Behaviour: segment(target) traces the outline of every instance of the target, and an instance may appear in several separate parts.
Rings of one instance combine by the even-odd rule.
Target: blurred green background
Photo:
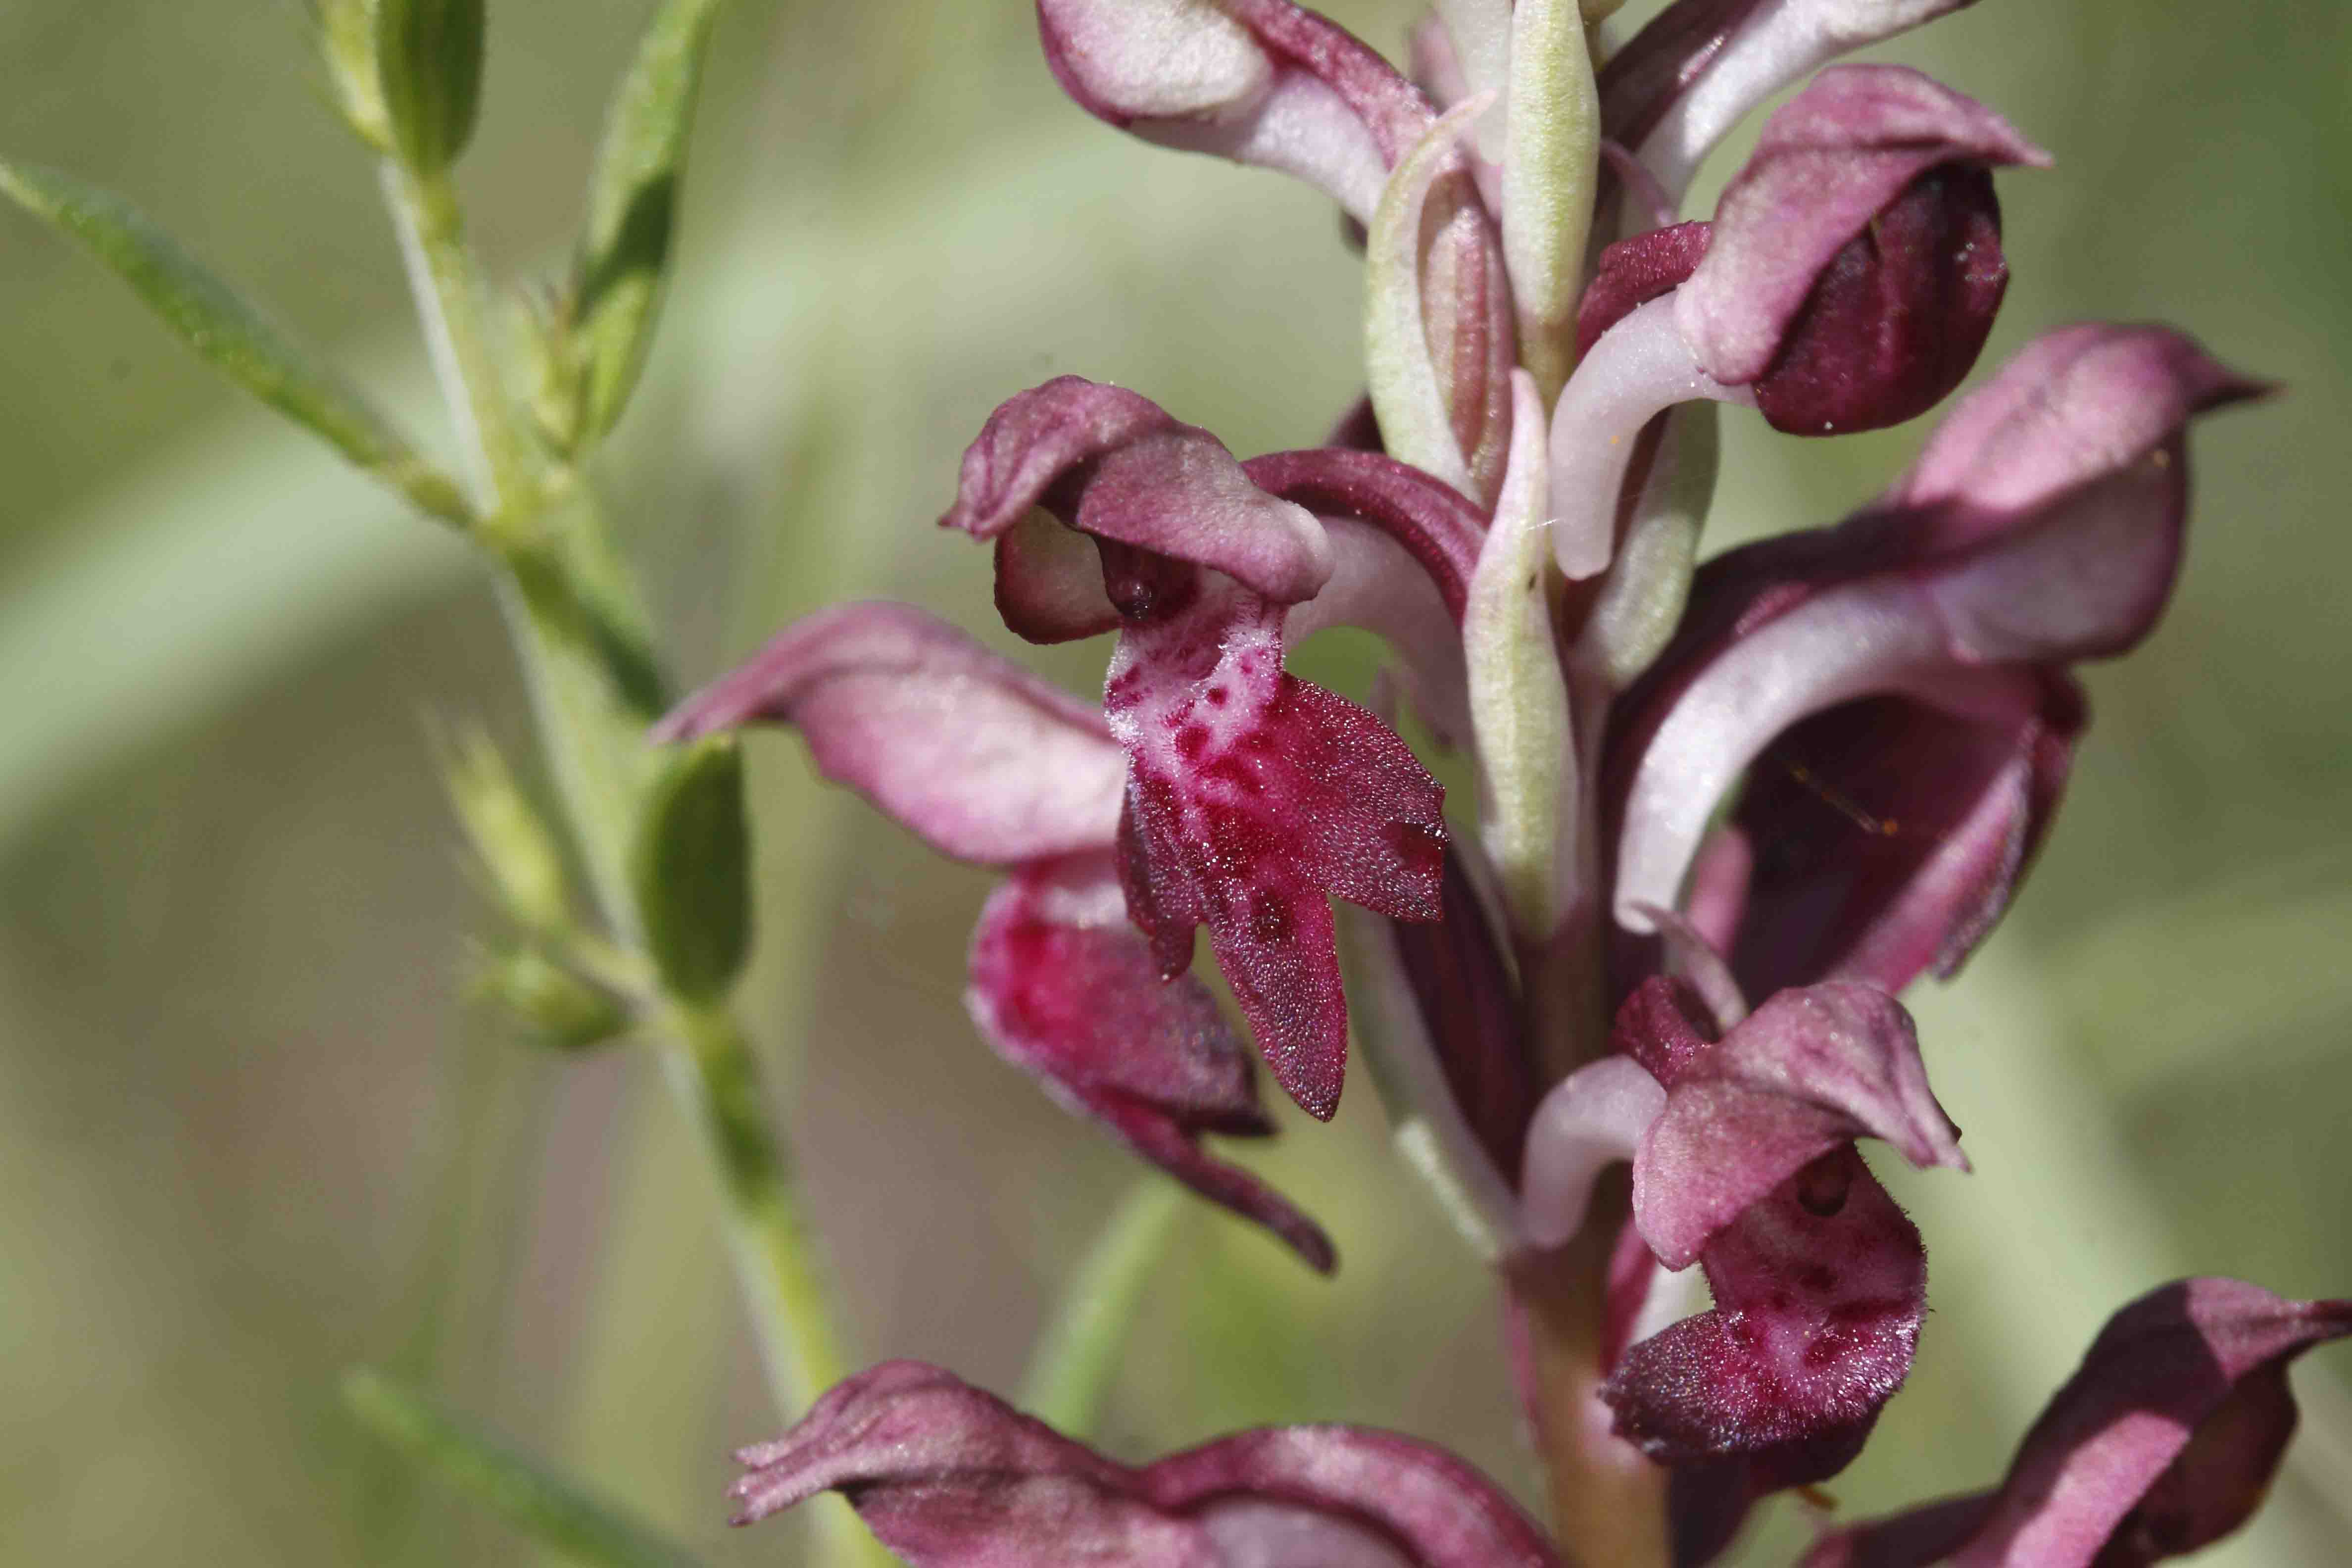
[[[795,1527],[722,1528],[728,1447],[772,1431],[699,1171],[644,1061],[533,1057],[462,1005],[457,978],[480,909],[423,744],[427,716],[478,716],[520,748],[522,708],[485,583],[461,552],[217,382],[80,253],[0,210],[0,1556],[26,1563],[510,1563],[514,1538],[392,1465],[337,1415],[334,1373],[362,1358],[395,1367],[729,1563],[794,1559]],[[1892,50],[2008,111],[2060,164],[2003,179],[2015,282],[1988,364],[2042,327],[2086,316],[2171,318],[2292,395],[2202,428],[2189,575],[2151,647],[2089,677],[2097,711],[2065,816],[2018,912],[1958,984],[1915,998],[1940,1093],[1967,1132],[1976,1176],[1889,1177],[1929,1237],[1937,1290],[1915,1377],[1836,1494],[1856,1510],[1983,1482],[2116,1304],[2183,1271],[2239,1273],[2291,1294],[2351,1292],[2352,671],[2345,656],[2352,405],[2352,12],[2296,0],[1986,3]],[[1025,0],[746,4],[725,17],[687,201],[683,271],[649,381],[602,470],[681,670],[699,678],[789,616],[849,593],[914,597],[990,636],[985,557],[934,531],[961,444],[1002,395],[1064,370],[1138,385],[1246,453],[1315,440],[1357,387],[1357,272],[1329,210],[1276,178],[1129,143],[1064,103],[1037,58]],[[959,1007],[961,951],[986,876],[940,863],[854,802],[815,790],[793,742],[754,746],[766,942],[747,992],[866,1354],[922,1355],[1009,1390],[1050,1296],[1131,1176],[1121,1157],[983,1051]],[[389,396],[442,447],[370,167],[329,116],[295,0],[22,0],[0,9],[0,147],[121,191]],[[1155,1282],[1107,1425],[1107,1447],[1135,1458],[1244,1423],[1330,1417],[1397,1425],[1451,1444],[1526,1490],[1486,1283],[1389,1157],[1377,1106],[1360,1079],[1333,1130],[1298,1126],[1259,1163],[1331,1226],[1345,1259],[1331,1285],[1221,1215],[1192,1214]],[[486,119],[463,174],[478,241],[501,279],[527,282],[560,266],[604,98],[651,6],[644,0],[494,5]],[[1918,430],[1801,446],[1732,418],[1715,541],[1834,519],[1900,468]],[[2214,1562],[2312,1566],[2352,1559],[2352,1354],[2305,1363],[2305,1436],[2262,1522]],[[1328,8],[1383,47],[1399,42],[1411,5],[1368,0]],[[1804,1524],[1784,1512],[1751,1545],[1755,1562],[1785,1562]],[[1334,683],[1358,679],[1360,647],[1302,656]],[[1078,688],[1098,678],[1098,648],[1047,662]]]

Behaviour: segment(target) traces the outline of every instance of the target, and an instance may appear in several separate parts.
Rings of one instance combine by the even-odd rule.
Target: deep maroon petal
[[[1034,1076],[1063,1103],[1100,1121],[1138,1152],[1202,1194],[1269,1227],[1317,1268],[1328,1272],[1335,1256],[1328,1236],[1302,1213],[1249,1173],[1208,1157],[1199,1146],[1202,1133],[1264,1137],[1274,1130],[1258,1104],[1253,1056],[1227,1026],[1206,986],[1188,974],[1164,981],[1146,941],[1130,925],[1108,852],[1026,868],[999,889],[984,907],[971,944],[967,1006],[998,1055]]]
[[[2011,163],[2045,163],[2048,158],[1990,110],[1903,67],[1840,67],[1825,71],[1768,122],[1756,152],[1719,202],[1706,258],[1676,293],[1676,319],[1701,367],[1727,385],[1756,384],[1759,405],[1776,427],[1805,434],[1871,428],[1906,420],[1930,405],[1968,373],[1985,337],[2007,280],[1988,168]]]
[[[908,605],[872,601],[832,606],[793,624],[742,666],[686,700],[654,731],[657,740],[682,740],[758,721],[799,727],[825,776],[856,789],[942,853],[980,863],[1003,865],[1108,847],[1115,830],[1126,766],[1098,710],[987,650],[964,634]]]
[[[1670,291],[1687,280],[1706,254],[1711,236],[1711,224],[1696,220],[1651,230],[1611,245],[1601,254],[1594,275],[1580,302],[1577,319],[1578,353],[1586,355],[1607,330],[1638,307]]]
[[[1803,1169],[1858,1137],[1884,1138],[1915,1165],[1965,1168],[1953,1127],[1929,1089],[1910,1017],[1889,995],[1867,985],[1833,982],[1779,994],[1683,1067],[1664,1097],[1664,1110],[1646,1130],[1634,1162],[1634,1213],[1642,1232],[1664,1267],[1685,1268],[1748,1210]],[[1682,1023],[1673,1009],[1661,1007],[1649,1016]],[[1654,1049],[1670,1056],[1677,1047],[1669,1042]]]
[[[1458,622],[1485,531],[1486,515],[1476,504],[1434,477],[1375,451],[1349,450],[1336,446],[1264,455],[1242,465],[1251,481],[1269,495],[1303,506],[1319,516],[1349,516],[1372,525],[1401,545],[1435,583],[1449,610]]]
[[[1736,941],[1724,943],[1744,989],[1759,995],[1822,975],[1842,975],[1896,992],[1923,972],[1948,979],[1998,921],[2033,860],[2057,806],[2086,714],[2080,689],[2063,674],[2042,669],[2032,687],[2020,686],[2018,711],[1958,715],[1893,695],[1863,699],[1802,721],[1776,739],[1755,763],[1733,819],[1747,843],[1756,846]]]
[[[1088,1563],[1108,1568],[1560,1568],[1540,1531],[1485,1476],[1446,1453],[1394,1434],[1332,1426],[1243,1432],[1135,1471],[1104,1458],[940,1370],[908,1361],[882,1364],[832,1389],[784,1437],[741,1450],[736,1523],[751,1523],[825,1489],[839,1489],[884,1543],[916,1568],[1029,1568],[1046,1563]]]
[[[1597,76],[1604,135],[1637,152],[1675,100],[1706,73],[1732,35],[1766,0],[1675,0],[1609,58]]]
[[[1832,258],[1786,331],[1780,353],[1755,385],[1759,409],[1776,429],[1818,437],[1882,427],[1907,421],[1935,405],[1969,374],[1993,324],[2008,279],[1998,204],[1990,173],[1978,166],[1944,164],[1916,179]]]
[[[2239,1528],[2259,1504],[2295,1425],[2296,1412],[2284,1377],[2289,1363],[2313,1345],[2352,1334],[2352,1301],[2293,1302],[2239,1281],[2207,1278],[2176,1282],[2140,1299],[2111,1318],[2078,1370],[2036,1421],[1998,1491],[1948,1500],[1828,1536],[1805,1559],[1805,1568],[1916,1568],[1948,1561],[1971,1568],[2135,1568],[2200,1549]]]
[[[1525,1042],[1516,985],[1490,922],[1455,849],[1449,847],[1445,858],[1442,920],[1434,923],[1394,921],[1391,937],[1423,1026],[1455,1102],[1497,1172],[1517,1173],[1520,1168],[1529,1120],[1536,1102],[1536,1073]]]
[[[999,604],[1022,606],[1074,605],[1069,624],[1040,628],[1013,620],[1014,630],[1049,629],[1053,636],[1079,635],[1099,615],[1099,566],[1084,552],[1047,544],[1015,528],[1041,506],[1071,529],[1172,559],[1213,568],[1285,605],[1312,597],[1334,570],[1329,541],[1309,512],[1256,489],[1220,441],[1204,430],[1180,424],[1149,400],[1123,389],[1064,375],[1000,405],[963,456],[957,500],[941,522],[998,543]]]
[[[1443,792],[1400,739],[1370,713],[1283,671],[1279,608],[1235,590],[1215,589],[1175,615],[1127,626],[1106,685],[1106,713],[1130,757],[1129,879],[1147,892],[1134,918],[1171,954],[1172,931],[1207,923],[1218,961],[1279,1081],[1309,1112],[1328,1118],[1336,1108],[1345,1058],[1346,1020],[1327,895],[1336,895],[1392,918],[1430,921],[1442,916]]]
[[[1925,1255],[1917,1233],[1848,1144],[1822,1156],[1791,1176],[1715,1237],[1701,1260],[1717,1305],[1632,1347],[1618,1363],[1603,1390],[1620,1434],[1661,1463],[1680,1466],[1740,1458],[1759,1492],[1826,1479],[1852,1460],[1884,1405],[1906,1376],[1925,1309]]]

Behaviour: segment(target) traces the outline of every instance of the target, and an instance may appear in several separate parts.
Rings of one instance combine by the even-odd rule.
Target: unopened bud
[[[690,1002],[711,1001],[725,992],[743,965],[750,945],[749,841],[740,749],[730,737],[710,737],[680,749],[650,791],[630,862],[630,876],[648,949],[667,990]]]
[[[375,0],[374,41],[382,102],[394,142],[403,158],[420,174],[437,174],[457,160],[470,139],[478,116],[483,65],[485,24],[484,0]]]

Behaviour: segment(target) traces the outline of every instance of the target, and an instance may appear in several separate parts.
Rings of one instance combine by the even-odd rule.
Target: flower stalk
[[[610,606],[629,595],[583,478],[569,468],[545,475],[526,442],[481,317],[479,283],[455,193],[445,172],[423,174],[387,158],[382,177],[438,382],[480,501],[478,534],[499,561],[499,599],[530,694],[534,721],[604,921],[628,955],[640,955],[646,934],[628,876],[629,853],[656,757],[644,738],[659,703],[658,676],[640,662],[614,654]],[[798,1188],[789,1142],[768,1111],[758,1056],[727,1002],[671,993],[652,963],[634,963],[638,1013],[657,1038],[664,1076],[713,1177],[735,1274],[777,1408],[797,1414],[854,1366]],[[822,1561],[836,1568],[885,1568],[893,1561],[846,1505],[832,1500],[816,1519]]]

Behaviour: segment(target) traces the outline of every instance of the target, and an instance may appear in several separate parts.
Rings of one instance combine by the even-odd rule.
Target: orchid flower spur
[[[1003,626],[1034,644],[1113,635],[1099,709],[1045,685],[963,634],[905,605],[847,605],[802,621],[667,721],[671,739],[764,720],[801,729],[821,767],[950,856],[1006,868],[971,947],[971,1012],[996,1050],[1173,1174],[1330,1266],[1323,1233],[1254,1178],[1203,1153],[1201,1135],[1264,1133],[1248,1050],[1191,970],[1197,928],[1276,1081],[1317,1119],[1337,1112],[1352,1039],[1368,1057],[1404,1152],[1499,1281],[1554,1518],[1549,1540],[1490,1482],[1416,1441],[1337,1426],[1246,1432],[1137,1469],[1098,1457],[940,1371],[894,1363],[843,1383],[779,1441],[745,1451],[744,1521],[836,1489],[917,1568],[1065,1560],[1148,1564],[1699,1564],[1720,1553],[1758,1501],[1847,1466],[1906,1376],[1927,1310],[1926,1243],[1856,1151],[1874,1138],[1917,1167],[1968,1170],[1900,991],[1927,970],[1949,977],[2008,908],[2051,826],[2088,712],[2072,667],[2126,652],[2153,628],[2181,560],[2191,419],[2264,390],[2168,327],[2079,325],[2038,337],[1948,414],[1906,476],[1848,521],[1695,561],[1716,474],[1717,404],[1807,437],[1889,426],[1925,413],[1972,374],[2009,279],[1991,172],[2051,160],[1994,111],[1910,69],[1831,65],[1773,113],[1709,222],[1677,221],[1697,161],[1747,112],[1840,54],[1957,8],[1949,0],[1676,0],[1605,59],[1593,4],[1453,0],[1415,36],[1415,83],[1329,21],[1285,0],[1038,0],[1039,32],[1055,79],[1088,113],[1150,141],[1301,176],[1363,229],[1367,402],[1326,446],[1248,458],[1136,392],[1066,375],[1003,401],[965,451],[945,527],[989,545]],[[2346,1329],[2345,1310],[2208,1280],[2162,1291],[2119,1317],[1996,1493],[1824,1537],[1812,1563],[2137,1562],[2209,1539],[2243,1518],[2285,1440],[2284,1359]],[[1361,704],[1289,673],[1290,649],[1339,624],[1378,633],[1393,665]],[[1452,802],[1399,731],[1406,710],[1475,778],[1475,803]]]

